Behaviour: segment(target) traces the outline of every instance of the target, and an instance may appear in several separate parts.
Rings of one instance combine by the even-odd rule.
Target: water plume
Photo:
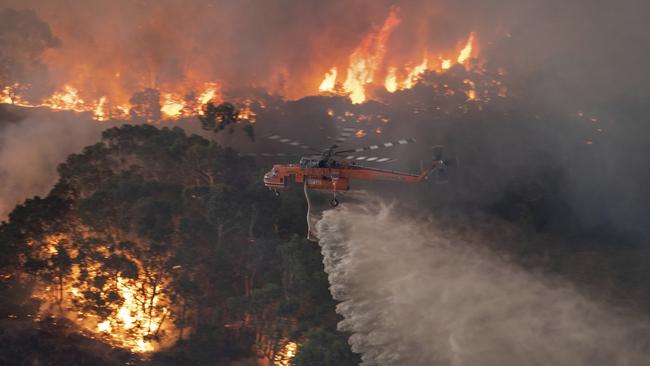
[[[337,312],[345,318],[339,324],[339,329],[353,333],[349,340],[354,352],[362,353],[363,365],[640,365],[650,362],[650,338],[647,324],[587,298],[561,280],[527,272],[516,265],[481,247],[480,235],[460,233],[433,220],[401,215],[396,208],[369,197],[370,203],[349,203],[325,212],[317,227],[332,295],[339,301]]]

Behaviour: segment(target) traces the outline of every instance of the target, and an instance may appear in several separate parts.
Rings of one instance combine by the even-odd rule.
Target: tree
[[[230,133],[234,132],[233,126],[241,121],[239,114],[239,111],[232,103],[226,102],[216,105],[212,101],[203,106],[203,113],[198,116],[201,123],[201,127],[205,130],[212,131],[216,133],[230,127]],[[251,141],[254,141],[254,130],[252,124],[247,124],[242,128]]]
[[[59,168],[60,180],[47,197],[28,200],[12,212],[7,223],[0,225],[0,248],[3,274],[13,271],[33,274],[42,289],[49,288],[47,302],[64,308],[56,314],[69,316],[94,333],[102,323],[102,329],[111,329],[101,337],[117,337],[131,346],[160,339],[179,342],[167,356],[196,364],[223,364],[227,360],[253,356],[253,350],[260,350],[271,360],[286,339],[298,338],[315,325],[334,330],[337,319],[317,247],[291,235],[291,226],[283,224],[284,230],[274,230],[278,221],[304,216],[301,192],[287,193],[280,203],[267,192],[259,180],[260,173],[251,158],[241,158],[232,150],[177,128],[159,128],[149,125],[125,125],[104,131],[100,142],[72,155]]]
[[[160,92],[156,89],[147,88],[140,92],[135,92],[129,101],[132,106],[129,113],[133,121],[143,120],[146,122],[153,122],[158,121],[162,118],[160,99]]]
[[[306,339],[304,343],[300,344],[296,355],[291,361],[291,365],[296,366],[348,366],[358,365],[361,361],[359,355],[353,354],[346,340],[347,335],[340,333],[331,332],[320,328],[316,328],[306,334]]]

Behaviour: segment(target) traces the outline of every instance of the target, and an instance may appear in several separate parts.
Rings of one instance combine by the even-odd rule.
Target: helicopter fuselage
[[[425,180],[430,172],[440,165],[442,161],[435,161],[433,165],[428,169],[419,174],[413,174],[367,167],[361,166],[351,162],[344,160],[334,162],[333,164],[320,162],[319,166],[311,167],[305,164],[304,165],[302,160],[300,165],[296,164],[279,164],[273,165],[273,169],[264,175],[264,183],[270,190],[279,191],[285,189],[291,181],[298,183],[304,183],[308,188],[324,190],[339,191],[346,191],[350,189],[350,181],[355,179],[360,180],[381,180],[414,183]]]

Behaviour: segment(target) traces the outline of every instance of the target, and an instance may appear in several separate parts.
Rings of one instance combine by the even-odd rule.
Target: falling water
[[[338,329],[352,333],[349,341],[354,351],[361,354],[364,365],[650,365],[650,334],[647,324],[625,317],[585,297],[564,282],[529,273],[480,247],[480,238],[472,239],[452,234],[451,228],[442,228],[433,220],[416,219],[400,215],[397,209],[374,200],[373,203],[349,203],[325,212],[317,227],[332,295],[339,301],[337,312],[344,317]]]

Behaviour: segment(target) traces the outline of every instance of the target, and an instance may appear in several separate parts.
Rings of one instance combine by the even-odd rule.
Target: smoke
[[[403,216],[396,208],[382,204],[368,196],[365,204],[344,204],[339,209],[327,211],[318,225],[318,232],[333,296],[340,302],[336,311],[344,317],[338,328],[353,333],[349,340],[354,351],[362,354],[364,365],[640,365],[650,362],[648,325],[587,298],[562,281],[527,272],[486,249],[479,234],[468,232],[462,233],[440,225],[434,220]]]
[[[350,55],[367,33],[380,26],[393,6],[399,8],[400,25],[389,40],[386,64],[401,65],[420,62],[424,52],[439,53],[455,46],[473,30],[478,36],[482,50],[494,64],[505,67],[521,77],[534,78],[542,89],[582,97],[600,97],[629,91],[647,94],[648,76],[642,71],[649,58],[647,47],[649,34],[644,15],[648,13],[650,5],[645,0],[630,0],[614,3],[608,1],[512,0],[501,1],[453,0],[425,1],[386,0],[340,1],[273,1],[153,0],[83,1],[70,6],[67,0],[5,0],[2,5],[19,9],[34,9],[37,15],[50,25],[55,36],[61,38],[62,46],[50,51],[46,58],[54,81],[86,83],[85,92],[109,95],[128,99],[123,93],[182,83],[191,84],[204,81],[223,81],[231,86],[258,86],[294,98],[316,92],[321,78],[333,65],[343,69]]]
[[[36,113],[30,113],[21,121],[0,125],[0,220],[4,219],[17,203],[30,196],[46,194],[56,181],[56,167],[65,160],[68,155],[79,152],[83,147],[98,141],[102,130],[106,125],[84,121],[80,118],[75,118],[70,114]]]

